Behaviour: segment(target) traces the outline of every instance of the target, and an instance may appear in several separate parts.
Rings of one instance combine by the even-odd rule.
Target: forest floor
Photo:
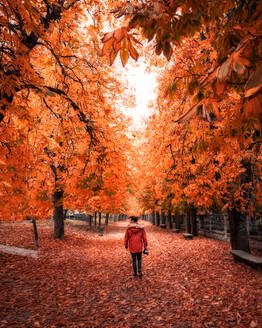
[[[51,221],[38,223],[39,240],[40,246],[37,259],[0,253],[0,327],[51,327],[117,327],[212,328],[229,327],[262,328],[262,273],[243,264],[234,262],[230,253],[230,248],[228,243],[196,236],[192,241],[185,241],[182,235],[163,230],[145,222],[148,241],[149,256],[143,256],[143,277],[133,277],[130,254],[124,249],[123,238],[127,222],[110,223],[106,228],[104,236],[99,236],[97,232],[89,231],[87,223],[67,221],[65,229],[66,240],[54,240],[52,236],[53,229]],[[35,249],[33,242],[32,224],[28,222],[0,224],[0,244]]]

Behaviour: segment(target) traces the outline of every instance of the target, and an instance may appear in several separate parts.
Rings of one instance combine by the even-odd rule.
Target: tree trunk
[[[193,205],[190,210],[190,219],[191,229],[191,233],[194,237],[195,236],[198,234],[197,227],[197,212],[195,207]]]
[[[95,212],[94,215],[94,225],[96,228],[97,224],[97,212]]]
[[[162,210],[161,212],[161,224],[166,224],[166,217],[164,212]]]
[[[246,252],[250,253],[250,249],[248,236],[247,227],[247,218],[245,213],[242,213],[237,210],[233,208],[232,210],[228,210],[228,214],[230,229],[230,241],[232,249],[233,250],[242,250]]]
[[[175,218],[176,216],[172,214],[171,218],[172,216],[171,220],[172,218],[172,227],[173,225],[176,229]]]
[[[175,228],[180,230],[181,228],[181,219],[180,215],[175,215]]]
[[[105,225],[108,225],[109,219],[109,213],[106,213]]]
[[[159,226],[160,224],[160,215],[158,210],[156,213],[156,225]]]
[[[186,214],[185,219],[185,232],[189,234],[191,234],[191,221],[190,216],[190,212],[189,210]]]
[[[231,246],[233,250],[242,250],[246,252],[250,253],[250,249],[249,242],[247,227],[247,216],[246,212],[239,212],[235,207],[230,210],[228,210],[228,214],[230,230],[230,240]],[[246,171],[241,174],[241,184],[248,184],[252,182],[254,177],[253,175],[251,162],[248,160],[242,160],[242,164]],[[245,188],[244,197],[248,202],[249,205],[252,198],[252,194],[249,188]],[[248,206],[246,204],[246,209]],[[258,150],[259,152],[259,147]]]
[[[37,228],[36,224],[36,220],[33,218],[32,217],[31,221],[33,225],[34,236],[35,246],[39,247],[38,236]]]
[[[181,228],[182,224],[183,226],[184,220],[184,214],[180,214],[182,215],[179,215],[178,219],[178,223],[181,230]]]
[[[64,209],[64,220],[65,220],[67,215],[68,209]]]
[[[101,219],[102,215],[100,211],[99,213],[99,228],[101,225]]]
[[[62,190],[56,190],[54,193],[53,197],[54,201],[54,211],[53,215],[54,223],[54,238],[63,239],[64,237],[64,220],[63,201],[63,195],[64,191]]]
[[[172,223],[172,219],[171,210],[168,210],[168,219],[169,227],[171,230],[173,226]]]
[[[152,224],[155,225],[156,224],[155,211],[152,211]]]

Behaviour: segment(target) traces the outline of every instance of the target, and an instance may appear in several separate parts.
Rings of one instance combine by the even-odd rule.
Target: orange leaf
[[[114,33],[114,37],[117,42],[120,42],[123,38],[125,36],[124,32],[122,28],[115,30]]]
[[[113,47],[116,53],[117,52],[121,49],[121,42],[117,42],[116,39],[113,44]]]
[[[121,61],[123,66],[125,66],[128,60],[129,56],[128,47],[128,43],[126,38],[125,37],[122,41],[122,47],[120,51],[120,55]]]
[[[104,43],[113,37],[114,33],[115,32],[108,32],[110,33],[106,33],[102,39],[101,41]]]
[[[138,53],[135,48],[134,48],[130,39],[128,41],[128,47],[130,55],[133,59],[137,61],[138,57],[139,57]]]
[[[104,43],[104,45],[102,51],[102,56],[104,56],[108,55],[109,51],[109,50],[112,46],[114,41],[114,39],[112,38],[110,39]]]
[[[109,56],[110,65],[112,65],[114,62],[117,55],[117,52],[112,49]]]

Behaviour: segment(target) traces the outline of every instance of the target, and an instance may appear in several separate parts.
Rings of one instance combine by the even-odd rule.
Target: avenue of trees
[[[130,199],[139,199],[140,212],[186,214],[194,221],[198,211],[209,210],[215,212],[228,211],[231,231],[231,244],[234,249],[249,251],[245,217],[261,215],[262,193],[262,132],[261,128],[262,114],[262,2],[257,0],[217,1],[170,0],[119,1],[41,0],[1,0],[0,35],[0,126],[0,220],[18,220],[30,216],[45,218],[53,213],[55,225],[55,238],[63,238],[63,208],[84,210],[89,212],[124,213],[135,204]],[[119,53],[123,67],[131,59],[138,60],[142,44],[150,65],[156,64],[161,72],[153,114],[148,121],[145,131],[136,134],[133,144],[128,132],[130,123],[118,108],[124,84],[117,76],[117,64],[112,65]],[[133,103],[131,97],[122,101]]]

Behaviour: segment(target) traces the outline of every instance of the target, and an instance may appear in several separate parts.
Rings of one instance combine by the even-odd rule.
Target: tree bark
[[[160,215],[158,210],[156,213],[156,225],[159,226],[160,224]]]
[[[191,234],[191,223],[190,216],[190,212],[189,210],[186,214],[185,219],[185,232],[189,234]]]
[[[94,215],[94,225],[96,228],[97,224],[97,212],[95,212]]]
[[[174,217],[175,221],[175,228],[180,230],[181,228],[181,220],[179,215],[175,215],[175,219]]]
[[[33,225],[34,236],[35,246],[39,247],[38,236],[37,228],[36,224],[36,220],[33,218],[32,217],[31,221]]]
[[[173,213],[171,217],[172,221],[172,224],[176,229],[175,218],[176,217]]]
[[[109,219],[109,213],[106,213],[105,225],[108,225]]]
[[[193,205],[190,210],[190,218],[191,230],[191,234],[194,236],[198,235],[197,226],[197,211],[195,207]]]
[[[68,209],[64,209],[64,220],[65,220],[67,215]]]
[[[99,228],[101,225],[101,219],[102,215],[100,211],[99,213]]]
[[[54,238],[61,239],[65,238],[64,237],[64,220],[63,201],[63,197],[64,191],[62,190],[56,190],[54,193],[53,197],[54,201],[54,211],[53,215],[54,223]]]
[[[161,224],[166,224],[166,217],[164,212],[162,210],[161,212]]]
[[[246,252],[250,253],[250,248],[247,227],[247,213],[238,211],[236,207],[234,207],[230,210],[228,210],[228,214],[230,230],[230,240],[231,246],[233,250],[242,250]],[[246,171],[242,173],[240,177],[240,181],[242,185],[245,184],[253,183],[253,174],[252,165],[249,160],[242,160],[242,164]],[[246,210],[252,199],[252,193],[249,187],[245,188],[244,197],[248,202],[246,206]],[[259,152],[259,147],[258,150]]]
[[[172,223],[172,218],[171,211],[169,208],[168,213],[168,219],[169,227],[171,230],[173,226]]]
[[[152,224],[155,225],[156,223],[155,212],[153,209],[152,214]]]
[[[247,227],[247,217],[245,213],[242,213],[237,210],[233,208],[232,210],[228,210],[228,214],[230,229],[230,241],[232,250],[242,250],[246,252],[250,253],[250,249],[248,236]]]

